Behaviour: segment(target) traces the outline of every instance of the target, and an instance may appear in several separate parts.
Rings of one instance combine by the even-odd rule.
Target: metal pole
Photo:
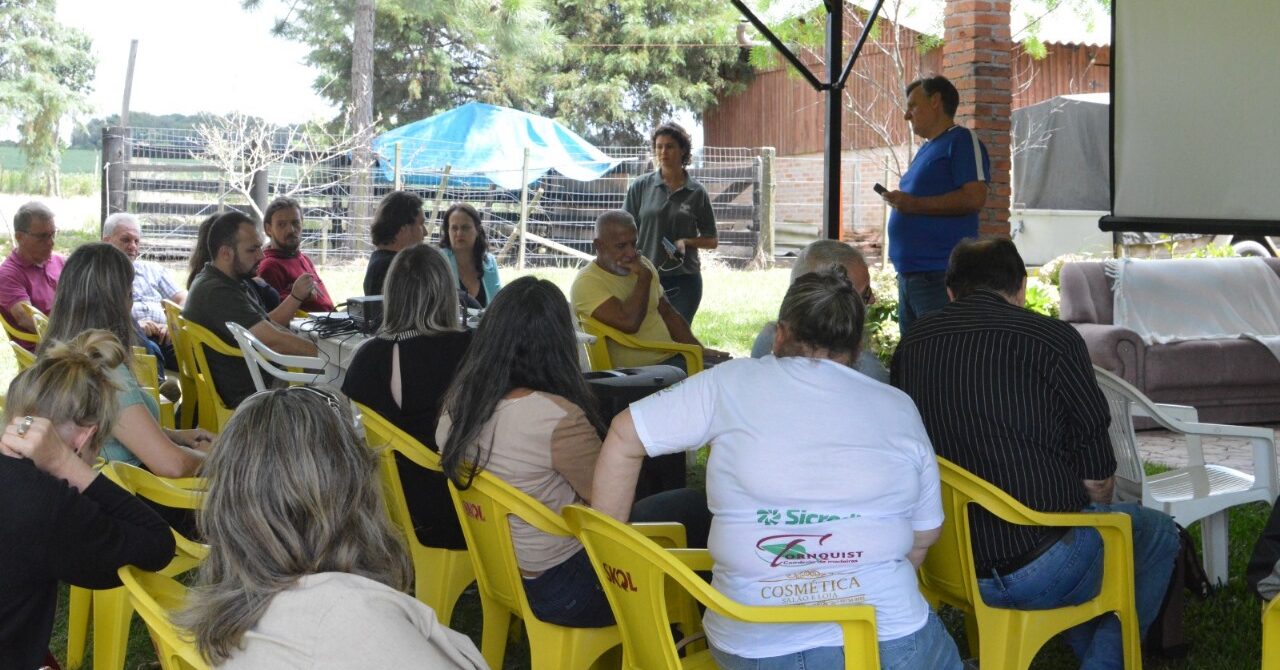
[[[522,183],[520,206],[519,229],[518,228],[519,242],[517,249],[517,266],[520,271],[524,270],[526,265],[525,248],[528,212],[528,175],[530,155],[529,147],[525,147],[523,152],[522,173],[521,177]]]
[[[401,170],[402,143],[398,140],[394,146],[394,188],[398,191],[403,189],[403,178]]]
[[[829,88],[826,92],[824,179],[823,217],[825,238],[835,240],[840,239],[840,195],[842,108],[843,102],[839,90]],[[826,50],[827,82],[838,82],[842,57],[844,0],[826,0],[827,14]]]

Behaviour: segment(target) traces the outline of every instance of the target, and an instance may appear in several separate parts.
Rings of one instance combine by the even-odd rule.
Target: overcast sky
[[[303,45],[274,37],[269,32],[275,18],[285,12],[284,3],[274,0],[263,0],[261,9],[251,12],[240,9],[240,0],[57,0],[57,17],[61,23],[79,28],[91,35],[98,64],[91,101],[94,117],[120,112],[131,39],[139,39],[130,109],[154,114],[240,111],[282,124],[331,117],[337,112],[311,89],[318,72],[303,63],[307,51]]]

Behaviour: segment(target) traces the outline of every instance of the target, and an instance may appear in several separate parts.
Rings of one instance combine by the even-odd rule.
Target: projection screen
[[[1113,0],[1112,112],[1112,216],[1102,219],[1102,230],[1149,230],[1157,232],[1240,233],[1280,234],[1280,41],[1274,32],[1280,24],[1280,0]]]

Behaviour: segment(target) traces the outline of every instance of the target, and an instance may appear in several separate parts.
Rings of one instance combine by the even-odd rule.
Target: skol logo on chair
[[[482,508],[478,504],[466,502],[463,502],[463,508],[466,515],[477,520],[484,521],[485,519]]]
[[[606,563],[604,567],[608,580],[615,585],[625,591],[637,592],[638,590],[630,573],[627,571],[615,568]]]

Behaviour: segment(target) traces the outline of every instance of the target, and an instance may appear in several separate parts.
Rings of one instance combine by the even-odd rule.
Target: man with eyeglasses
[[[834,240],[818,240],[806,246],[799,254],[792,268],[790,281],[794,283],[796,279],[806,274],[822,270],[832,265],[843,267],[851,283],[867,307],[875,303],[867,262],[861,252],[853,246]],[[860,351],[854,366],[855,370],[879,382],[889,383],[889,372],[873,352],[864,346]],[[751,358],[759,358],[771,354],[776,332],[776,322],[770,322],[764,326],[754,342],[751,352]]]
[[[31,333],[35,333],[35,323],[25,306],[32,306],[47,314],[51,311],[58,281],[65,261],[64,257],[52,253],[57,230],[53,212],[41,203],[33,201],[20,206],[13,220],[15,247],[0,266],[0,317],[19,330]],[[16,339],[25,348],[34,351],[34,345]]]

